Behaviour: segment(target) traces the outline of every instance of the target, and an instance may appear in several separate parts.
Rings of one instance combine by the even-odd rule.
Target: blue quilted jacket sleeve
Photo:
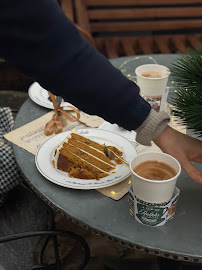
[[[61,96],[79,108],[87,113],[97,115],[112,123],[116,123],[128,130],[136,129],[147,117],[151,108],[149,104],[140,97],[138,86],[126,78],[115,68],[111,65],[107,59],[94,48],[84,39],[80,35],[76,28],[66,16],[58,5],[55,0],[0,0],[0,55],[22,72],[32,78],[45,88],[57,95]]]

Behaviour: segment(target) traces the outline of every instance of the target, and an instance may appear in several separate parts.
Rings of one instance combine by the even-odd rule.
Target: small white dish
[[[84,179],[72,178],[68,176],[68,173],[55,169],[52,164],[54,149],[66,138],[70,131],[66,131],[68,132],[61,133],[51,138],[42,145],[35,156],[35,160],[36,166],[39,171],[45,178],[54,183],[61,186],[70,188],[75,189],[84,189],[82,190],[97,189],[107,187],[118,183],[129,177],[131,173],[128,165],[124,164],[120,164],[116,166],[116,171],[108,176],[100,179],[98,182],[96,179]],[[96,129],[79,129],[78,133],[99,143],[109,145],[121,147],[123,148],[124,158],[126,160],[129,162],[138,154],[136,150],[132,143],[125,138],[115,133],[108,131]]]
[[[48,91],[43,88],[36,82],[35,82],[29,87],[28,92],[29,96],[32,101],[41,106],[46,108],[53,109],[54,109],[52,102],[48,99],[49,97]],[[67,102],[66,102],[62,99],[60,106],[65,107],[66,107],[65,110],[68,110],[68,107],[65,106],[73,106],[73,105]],[[69,110],[73,110],[71,109],[69,108]]]

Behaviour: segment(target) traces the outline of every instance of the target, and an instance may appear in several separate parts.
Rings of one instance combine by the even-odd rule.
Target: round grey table
[[[150,227],[139,224],[129,213],[128,197],[127,195],[118,201],[115,201],[103,195],[95,190],[75,190],[61,187],[48,181],[38,171],[35,165],[34,155],[15,145],[13,145],[16,159],[27,182],[38,195],[48,204],[53,208],[62,213],[74,222],[95,233],[114,241],[119,242],[123,245],[149,253],[177,260],[193,262],[202,262],[202,216],[201,212],[202,200],[202,186],[194,182],[182,171],[177,184],[181,191],[175,218],[162,227]],[[28,99],[21,108],[17,116],[15,123],[15,129],[39,117],[48,112],[48,110],[39,106]],[[125,62],[134,59],[134,57],[126,57],[115,59],[111,61],[114,66],[121,69],[126,67],[120,67],[123,63],[127,63],[127,68],[133,72],[136,63],[139,65],[143,63],[147,63],[148,58],[143,57],[134,61]],[[176,55],[152,55],[153,58],[160,64],[170,67],[177,57]],[[202,170],[202,165],[197,164],[196,167]],[[168,83],[172,84],[172,80]]]

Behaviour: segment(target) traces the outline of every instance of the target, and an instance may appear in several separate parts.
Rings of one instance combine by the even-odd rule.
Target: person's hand
[[[168,126],[154,141],[155,144],[164,152],[171,155],[177,159],[180,163],[182,167],[186,172],[189,176],[192,179],[196,182],[202,184],[202,172],[201,172],[194,167],[191,162],[195,162],[200,163],[202,164],[202,141],[193,138],[177,131]]]

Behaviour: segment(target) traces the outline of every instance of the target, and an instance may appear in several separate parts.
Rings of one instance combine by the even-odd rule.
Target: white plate
[[[76,189],[95,189],[107,187],[118,183],[122,181],[127,178],[130,174],[130,170],[128,165],[124,164],[120,164],[116,166],[116,171],[110,175],[106,177],[102,178],[98,181],[95,179],[90,179],[90,180],[74,178],[69,177],[67,173],[54,169],[52,165],[52,161],[55,148],[63,141],[70,132],[70,131],[61,133],[51,138],[42,145],[40,149],[39,149],[35,158],[35,162],[38,170],[43,176],[52,182],[61,186]],[[109,145],[123,147],[124,157],[129,163],[133,157],[137,155],[137,152],[132,143],[125,138],[115,133],[108,131],[96,129],[79,129],[78,133],[91,139],[99,143]]]
[[[36,82],[34,82],[29,88],[28,92],[29,96],[32,100],[32,101],[41,106],[46,108],[53,109],[54,109],[52,102],[48,99],[49,95],[48,96],[48,91],[43,88]],[[63,98],[60,106],[64,106],[63,107],[71,105],[71,106],[73,105],[67,102],[64,102]],[[65,109],[68,110],[68,107]],[[70,108],[69,110],[71,110]]]

